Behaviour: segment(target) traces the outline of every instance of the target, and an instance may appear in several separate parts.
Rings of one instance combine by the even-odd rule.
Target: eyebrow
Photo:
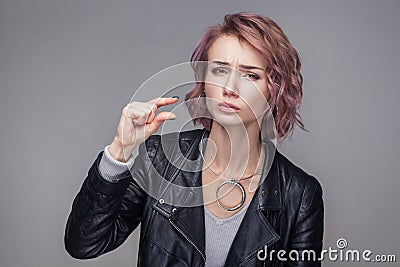
[[[257,69],[264,71],[264,69],[260,67],[255,66],[243,65],[239,65],[239,69],[240,68],[248,70]],[[231,65],[227,62],[217,61],[212,61],[212,63],[216,63],[216,64],[229,66]]]

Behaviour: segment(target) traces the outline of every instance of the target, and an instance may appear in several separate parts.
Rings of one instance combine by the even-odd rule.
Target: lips
[[[240,110],[240,108],[231,103],[227,102],[224,101],[224,102],[219,103],[218,106],[230,108],[237,110]]]

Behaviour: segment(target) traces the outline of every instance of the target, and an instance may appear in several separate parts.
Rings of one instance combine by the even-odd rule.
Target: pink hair
[[[239,12],[241,13],[229,14],[225,15],[223,24],[219,24],[209,27],[200,40],[193,53],[190,60],[193,68],[196,70],[196,62],[201,61],[207,61],[209,48],[217,39],[223,35],[232,35],[237,37],[241,41],[245,41],[251,46],[263,57],[266,62],[267,86],[270,94],[269,103],[275,122],[275,135],[280,143],[293,132],[294,125],[296,124],[302,129],[307,131],[304,127],[300,114],[298,112],[303,95],[302,87],[303,79],[300,71],[301,63],[297,52],[281,29],[272,19],[262,16],[250,13]],[[205,106],[199,106],[193,103],[204,92],[204,79],[200,79],[194,89],[186,94],[185,102],[193,119],[194,125],[201,124],[210,131],[212,122],[211,116]],[[193,101],[186,101],[190,99]]]

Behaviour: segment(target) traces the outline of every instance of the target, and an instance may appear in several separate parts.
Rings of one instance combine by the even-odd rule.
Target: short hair
[[[223,23],[209,27],[200,40],[193,52],[190,61],[194,69],[197,61],[208,61],[208,52],[213,43],[220,37],[224,35],[231,35],[237,37],[240,41],[244,41],[257,51],[266,62],[266,66],[267,86],[270,96],[268,103],[271,109],[275,125],[274,134],[280,144],[287,136],[292,135],[295,123],[303,130],[307,131],[304,127],[300,114],[298,112],[303,95],[302,85],[303,83],[303,78],[300,72],[301,64],[297,51],[291,44],[285,34],[277,24],[270,18],[252,13],[240,12],[238,13],[225,15]],[[194,125],[201,124],[209,131],[211,128],[212,121],[206,107],[199,106],[188,100],[197,98],[203,93],[204,87],[204,80],[199,80],[193,90],[186,94],[185,98],[185,102],[192,117]]]

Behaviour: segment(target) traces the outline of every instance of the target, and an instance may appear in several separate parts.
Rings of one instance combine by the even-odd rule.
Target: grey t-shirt
[[[206,265],[214,267],[220,267],[224,266],[228,253],[237,232],[244,216],[251,201],[249,201],[240,211],[229,217],[225,218],[220,218],[214,215],[204,206],[205,216],[205,228],[206,236],[205,240],[206,246]]]

